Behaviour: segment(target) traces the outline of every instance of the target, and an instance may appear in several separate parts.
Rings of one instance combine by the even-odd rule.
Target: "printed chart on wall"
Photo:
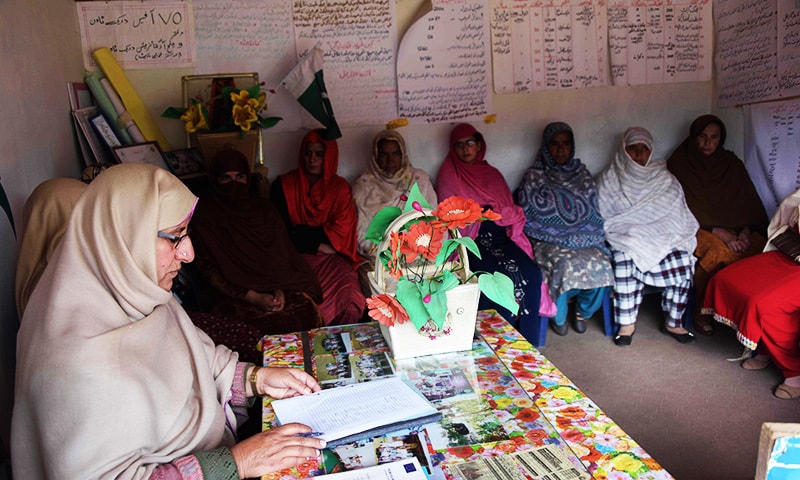
[[[744,138],[745,164],[770,218],[784,198],[800,188],[800,99],[758,104],[745,106],[745,133]]]
[[[77,12],[81,35],[84,65],[87,70],[97,70],[98,66],[92,57],[92,51],[106,46],[112,53],[121,67],[127,69],[185,67],[193,65],[195,52],[194,46],[191,3],[187,2],[150,1],[146,2],[132,1],[117,1],[113,2],[76,2]]]
[[[785,98],[800,95],[800,3],[795,0],[763,0],[756,2],[749,0],[715,0],[714,13],[717,36],[716,63],[718,102],[721,108],[755,102]]]
[[[539,0],[492,0],[490,4],[491,16],[491,41],[493,68],[494,92],[500,94],[564,88],[582,88],[606,85],[608,72],[606,7],[603,0],[576,0],[543,2]]]
[[[407,118],[410,123],[431,123],[482,118],[491,111],[489,18],[485,0],[464,0],[459,2],[432,2],[433,8],[410,26],[400,44],[397,61],[398,116]]]
[[[608,5],[608,36],[611,76],[613,85],[634,85],[704,81],[710,80],[712,71],[712,2],[708,0],[644,0],[611,0]]]

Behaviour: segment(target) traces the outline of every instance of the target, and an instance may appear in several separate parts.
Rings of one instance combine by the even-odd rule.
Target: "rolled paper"
[[[128,145],[133,143],[131,136],[122,128],[117,123],[118,114],[112,101],[103,87],[97,73],[90,73],[85,77],[85,81],[91,92],[100,111],[106,119],[114,132],[123,144]]]
[[[123,102],[125,108],[130,114],[146,141],[156,141],[162,151],[170,151],[171,148],[166,138],[153,120],[144,104],[109,49],[104,47],[93,51],[93,57]]]
[[[107,78],[101,78],[100,83],[106,92],[113,105],[118,115],[117,124],[122,130],[123,128],[133,141],[132,143],[142,143],[146,141],[139,128],[137,127],[133,118],[125,108],[121,100]]]

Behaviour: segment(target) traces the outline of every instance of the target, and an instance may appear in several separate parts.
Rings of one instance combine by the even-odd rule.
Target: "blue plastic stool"
[[[517,328],[522,335],[537,348],[544,347],[546,342],[547,331],[551,318],[538,316],[538,320],[532,321],[525,325],[518,325]],[[603,313],[604,331],[606,336],[612,336],[615,328],[611,306],[611,298],[612,290],[610,290],[603,298],[602,309]]]

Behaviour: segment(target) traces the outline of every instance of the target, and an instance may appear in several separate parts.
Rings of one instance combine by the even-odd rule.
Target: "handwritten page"
[[[485,1],[477,0],[458,0],[453,2],[435,1],[432,10],[415,22],[407,31],[400,45],[397,62],[398,114],[408,119],[410,123],[433,123],[481,118],[491,111],[490,64],[489,17]]]
[[[715,0],[714,15],[717,40],[716,60],[718,101],[720,107],[784,98],[800,95],[800,5],[794,0]]]
[[[417,391],[398,377],[390,378],[355,384],[324,390],[308,395],[273,401],[272,406],[280,424],[298,422],[309,426],[315,431],[320,432],[319,437],[331,442],[360,432],[364,432],[384,426],[437,414],[437,410]]]
[[[109,48],[117,61],[123,69],[135,69],[191,66],[195,59],[191,2],[145,1],[90,2],[76,2],[77,12],[81,35],[84,65],[87,70],[97,70],[98,67],[91,55],[94,50],[103,47]]]
[[[339,126],[382,125],[397,117],[395,68],[396,58],[395,0],[294,0],[293,5],[294,32],[298,55],[320,42],[324,56],[324,79]]]
[[[710,0],[674,1],[650,0],[612,0],[608,7],[608,35],[612,84],[617,85],[635,85],[700,81],[710,80],[712,69],[712,4]]]
[[[301,127],[301,108],[292,95],[284,89],[277,88],[280,81],[297,63],[292,16],[292,0],[273,0],[266,2],[259,0],[194,0],[194,18],[197,59],[194,73],[201,74],[257,72],[265,90],[275,89],[275,93],[268,96],[268,116],[278,116],[284,119],[269,131],[274,132],[296,130]]]
[[[744,142],[745,156],[745,164],[770,218],[784,198],[800,188],[800,99],[750,105],[744,108],[745,116]]]
[[[494,91],[499,94],[551,89],[602,86],[606,84],[608,68],[606,34],[607,30],[606,9],[603,0],[575,0],[542,2],[538,0],[492,0],[490,4],[491,16],[491,42],[493,65]]]

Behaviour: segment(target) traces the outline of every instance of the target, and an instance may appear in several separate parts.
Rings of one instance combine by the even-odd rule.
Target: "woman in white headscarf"
[[[425,171],[411,166],[403,136],[395,130],[387,129],[378,133],[373,140],[371,160],[369,167],[357,177],[353,184],[352,191],[358,215],[357,237],[358,243],[358,252],[372,264],[375,259],[378,245],[365,239],[370,224],[376,214],[385,207],[394,206],[403,208],[413,185],[417,184],[422,194],[431,206],[436,206],[438,202],[436,193],[429,177]]]
[[[667,169],[665,160],[652,158],[653,142],[650,132],[640,127],[630,127],[624,134],[615,157],[598,179],[599,207],[605,222],[606,239],[611,246],[615,280],[615,316],[619,329],[614,341],[617,346],[631,345],[644,285],[663,288],[661,305],[665,318],[665,324],[661,326],[662,331],[681,343],[693,343],[696,338],[681,325],[692,282],[695,260],[692,254],[696,246],[695,235],[699,226],[687,205],[679,182]]]
[[[18,314],[21,319],[31,294],[46,266],[52,257],[65,232],[69,218],[74,206],[87,184],[73,178],[54,178],[43,182],[33,190],[25,204],[23,212],[23,219],[26,225],[18,259],[15,284],[15,290]]]
[[[222,345],[215,347],[207,335],[195,327],[169,291],[182,264],[193,259],[194,251],[186,230],[197,200],[181,182],[165,170],[142,164],[113,166],[93,181],[77,202],[61,244],[30,297],[18,336],[15,400],[12,422],[12,467],[17,478],[226,478],[253,477],[295,465],[317,454],[324,441],[295,435],[311,428],[298,424],[286,425],[235,443],[236,407],[245,407],[248,396],[264,394],[282,398],[320,389],[314,379],[298,369],[269,369],[238,362],[238,355]]]

